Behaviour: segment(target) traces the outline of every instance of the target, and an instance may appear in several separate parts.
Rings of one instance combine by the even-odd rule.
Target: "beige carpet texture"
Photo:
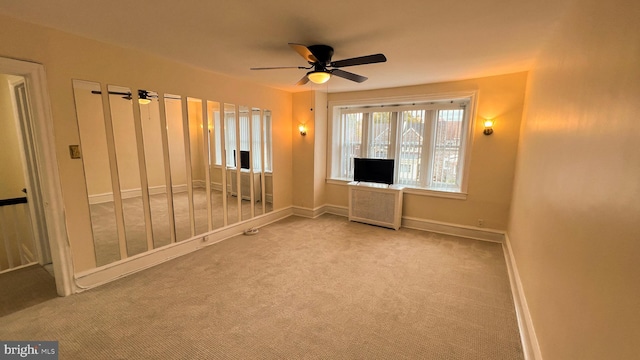
[[[241,235],[91,290],[65,298],[58,298],[0,317],[0,340],[59,340],[60,359],[524,359],[505,261],[501,244],[461,238],[402,228],[398,231],[351,222],[342,216],[324,215],[313,220],[293,216],[261,228],[259,233],[251,236]]]
[[[120,260],[120,253],[115,213],[114,201],[90,205],[97,267]],[[147,251],[147,244],[145,222],[142,197],[136,197],[123,200],[123,210],[125,226],[126,249],[128,256],[133,256]],[[150,207],[154,248],[162,247],[171,243],[167,194],[156,194],[150,196]],[[182,241],[191,237],[188,193],[184,192],[174,193],[174,205],[176,236],[177,241]],[[204,189],[197,188],[193,190],[194,210],[194,219],[196,227],[196,234],[202,234],[209,231],[208,226],[207,196]],[[223,194],[219,191],[212,191],[211,196],[213,229],[224,227],[223,199]],[[238,197],[227,194],[228,224],[238,223]],[[241,200],[241,207],[242,220],[247,220],[251,218],[251,200]],[[254,202],[254,216],[262,215],[262,202]],[[273,210],[272,203],[267,202],[265,211],[269,212]]]
[[[36,264],[19,269],[0,274],[0,317],[7,315],[12,313],[55,298],[57,297],[55,279],[42,267]],[[3,325],[3,321],[0,318],[0,329]],[[4,339],[0,335],[0,340]]]

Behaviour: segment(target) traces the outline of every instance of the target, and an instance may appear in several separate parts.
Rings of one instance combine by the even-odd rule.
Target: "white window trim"
[[[465,132],[463,157],[464,155],[463,173],[460,190],[454,192],[433,190],[408,186],[405,189],[405,193],[418,195],[466,200],[471,160],[471,151],[474,139],[473,135],[477,114],[478,90],[466,90],[468,91],[443,92],[406,96],[397,96],[373,98],[329,101],[328,106],[328,113],[330,118],[328,122],[327,155],[326,171],[328,176],[333,173],[332,166],[338,166],[333,164],[333,138],[339,134],[340,129],[334,126],[334,118],[339,114],[340,108],[347,106],[353,106],[354,110],[365,107],[385,109],[385,105],[403,105],[392,107],[393,111],[407,107],[411,107],[413,104],[435,102],[447,100],[469,99],[469,107],[468,112],[469,120]],[[351,181],[338,179],[326,178],[326,184],[345,185]]]
[[[404,188],[403,193],[408,194],[414,195],[434,197],[455,199],[462,200],[466,200],[468,195],[466,192],[450,192],[444,191],[430,190],[422,188],[418,188],[412,187],[408,185],[402,185]],[[346,187],[352,181],[348,180],[326,179],[326,184],[342,186]]]

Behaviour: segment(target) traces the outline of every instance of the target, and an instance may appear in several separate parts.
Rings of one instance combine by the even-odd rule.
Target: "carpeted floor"
[[[0,275],[0,317],[4,316],[23,309],[39,304],[57,297],[55,281],[54,277],[41,266],[36,264],[23,268],[4,273]]]
[[[522,350],[503,252],[500,244],[459,238],[408,229],[392,230],[350,222],[344,217],[324,215],[316,219],[291,217],[262,228],[257,235],[236,237],[92,290],[65,298],[58,298],[3,317],[0,340],[59,340],[61,359],[523,359]]]
[[[90,206],[97,267],[121,260],[114,207],[114,202],[95,203]],[[135,197],[123,200],[123,209],[125,225],[125,234],[128,257],[147,251],[147,243],[142,198]],[[167,194],[156,194],[150,196],[150,206],[154,244],[154,249],[171,243],[167,198]],[[176,192],[174,196],[174,208],[177,242],[191,237],[188,196],[187,192]],[[209,231],[208,224],[207,195],[205,189],[195,188],[194,193],[194,214],[196,229],[196,234],[201,234]],[[213,229],[224,227],[223,216],[223,194],[219,191],[212,191],[211,196]],[[238,198],[227,193],[228,211],[228,224],[238,223]],[[242,199],[242,221],[251,218],[251,201]],[[254,215],[262,215],[262,202],[254,202]],[[268,202],[265,207],[267,212],[273,211],[272,203]]]

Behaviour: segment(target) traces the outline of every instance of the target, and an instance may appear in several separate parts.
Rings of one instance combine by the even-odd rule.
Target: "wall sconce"
[[[490,135],[494,132],[493,131],[494,120],[489,119],[485,119],[484,124],[484,129],[483,134],[486,135]]]
[[[307,129],[305,125],[304,124],[300,124],[298,128],[299,132],[300,130],[300,135],[305,136],[306,136],[307,132]]]

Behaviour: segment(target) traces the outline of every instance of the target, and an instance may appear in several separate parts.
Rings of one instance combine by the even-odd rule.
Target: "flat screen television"
[[[354,181],[380,183],[392,185],[394,181],[394,159],[384,159],[362,158],[354,158]]]
[[[241,150],[240,153],[240,160],[241,168],[244,169],[250,169],[250,152],[248,151]],[[236,158],[236,150],[234,150],[233,153],[234,163],[234,165],[237,169]]]

